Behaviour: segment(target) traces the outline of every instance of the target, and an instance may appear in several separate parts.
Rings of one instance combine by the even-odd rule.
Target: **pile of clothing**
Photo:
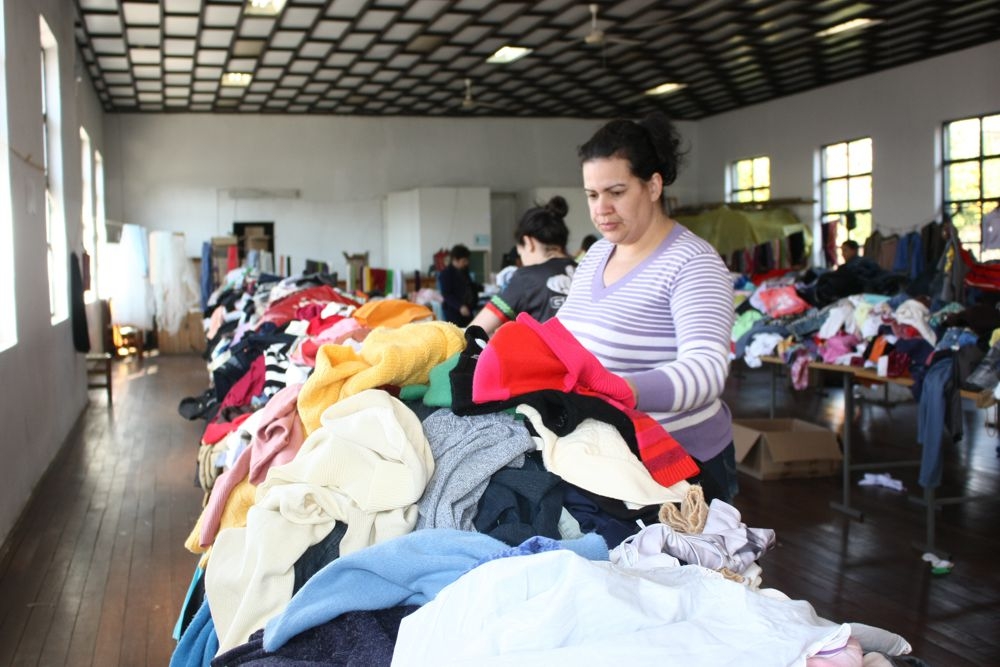
[[[742,358],[749,367],[761,367],[761,357],[780,357],[788,367],[793,387],[800,390],[808,387],[810,362],[878,369],[887,378],[906,377],[913,381],[910,391],[918,404],[918,442],[924,447],[919,479],[923,487],[938,487],[941,477],[941,447],[946,442],[963,438],[961,391],[974,392],[992,402],[1000,380],[1000,309],[992,301],[968,305],[956,301],[936,302],[927,297],[914,297],[904,292],[893,296],[867,293],[852,294],[818,309],[801,297],[791,275],[743,291],[731,337],[733,358]]]
[[[178,641],[171,665],[310,664],[419,665],[461,662],[560,664],[586,656],[588,662],[624,656],[643,662],[674,658],[716,664],[764,660],[822,665],[823,656],[838,655],[844,664],[861,665],[863,653],[908,654],[906,640],[886,630],[818,618],[809,604],[763,588],[760,559],[776,543],[772,529],[746,527],[735,507],[717,500],[706,503],[699,487],[688,482],[698,466],[659,424],[637,409],[627,384],[607,371],[554,319],[541,324],[524,314],[487,339],[483,331],[434,320],[421,305],[388,299],[360,303],[333,287],[300,277],[271,283],[262,281],[218,301],[208,320],[210,367],[220,406],[207,420],[199,458],[206,503],[184,546],[200,556],[174,633]],[[230,321],[233,336],[216,335]],[[780,637],[770,630],[780,618]]]

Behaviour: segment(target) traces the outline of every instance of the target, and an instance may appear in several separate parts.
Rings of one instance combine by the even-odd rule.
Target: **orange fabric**
[[[381,299],[367,302],[354,311],[353,316],[359,323],[368,328],[373,329],[378,326],[397,327],[417,321],[433,319],[433,311],[424,306],[400,299]]]
[[[885,336],[880,336],[874,341],[869,358],[870,361],[875,362],[882,356],[883,356],[887,342]]]

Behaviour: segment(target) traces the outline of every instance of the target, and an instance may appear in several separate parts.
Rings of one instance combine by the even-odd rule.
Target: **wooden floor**
[[[204,362],[194,357],[150,357],[140,369],[135,361],[114,363],[114,406],[109,410],[104,389],[90,389],[90,406],[76,425],[62,452],[41,482],[4,549],[0,569],[0,665],[166,666],[175,645],[170,634],[195,567],[196,559],[182,546],[201,510],[201,492],[194,486],[199,424],[181,419],[176,410],[180,398],[203,392],[208,382]]]
[[[934,575],[912,543],[925,541],[924,508],[909,500],[909,492],[920,494],[916,468],[885,468],[871,472],[886,472],[905,483],[908,494],[885,488],[855,485],[862,473],[856,473],[851,491],[852,506],[863,511],[864,521],[857,522],[830,508],[829,502],[841,500],[841,476],[828,478],[759,482],[741,474],[741,491],[735,503],[748,525],[774,528],[778,546],[762,558],[763,585],[811,602],[820,616],[840,622],[860,622],[889,629],[904,636],[913,646],[913,653],[934,667],[1000,666],[1000,571],[994,558],[1000,548],[1000,503],[994,499],[947,506],[937,513],[936,546],[948,551],[955,568],[945,576]],[[1000,493],[1000,459],[997,455],[998,437],[994,427],[986,425],[987,412],[965,401],[965,437],[958,445],[947,448],[946,465],[940,496]],[[887,408],[855,399],[852,446],[855,464],[919,459],[922,450],[916,443],[916,403],[900,404]],[[840,432],[844,424],[843,391],[837,386],[795,391],[784,379],[779,385],[776,416],[804,418]],[[737,371],[730,377],[725,398],[737,418],[767,418],[770,404],[770,370]]]
[[[109,410],[103,389],[90,390],[91,402],[0,554],[0,665],[167,666],[174,645],[171,632],[197,560],[181,546],[201,510],[201,493],[194,483],[197,443],[202,423],[185,421],[175,411],[180,398],[200,394],[208,384],[203,362],[194,356],[150,356],[141,369],[134,363],[115,363],[115,405]],[[989,501],[947,506],[939,514],[938,544],[950,550],[954,571],[935,577],[910,542],[923,537],[923,511],[900,493],[879,487],[853,487],[853,503],[866,513],[863,523],[850,520],[828,507],[840,494],[839,478],[758,482],[743,475],[736,504],[748,525],[775,528],[779,545],[762,559],[764,585],[811,602],[819,615],[833,620],[862,622],[899,632],[911,642],[915,654],[934,667],[1000,665],[1000,526],[1000,502]],[[970,407],[966,415],[967,435],[963,442],[949,450],[944,492],[1000,492],[996,434],[984,424],[985,413]],[[911,404],[886,409],[862,403],[853,418],[857,460],[884,461],[920,456],[914,442],[916,408]],[[778,411],[839,429],[844,424],[841,390],[832,389],[779,392]],[[733,375],[726,398],[736,417],[767,417],[770,395],[767,370]],[[915,469],[885,469],[916,490]]]

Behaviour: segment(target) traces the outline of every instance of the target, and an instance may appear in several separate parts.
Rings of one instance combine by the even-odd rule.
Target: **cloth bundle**
[[[547,389],[596,396],[623,410],[634,424],[641,460],[657,483],[668,487],[699,472],[695,462],[661,425],[645,413],[635,409],[635,397],[627,382],[604,368],[596,357],[582,346],[556,317],[540,324],[528,313],[521,313],[516,320],[501,327],[482,351],[474,372],[472,398],[475,403],[507,400],[517,395]]]

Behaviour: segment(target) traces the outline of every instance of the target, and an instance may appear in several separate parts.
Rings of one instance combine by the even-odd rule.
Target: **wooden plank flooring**
[[[736,503],[748,525],[775,528],[779,545],[762,559],[764,585],[811,602],[821,616],[839,621],[855,621],[886,628],[901,634],[913,645],[914,653],[935,667],[1000,665],[1000,577],[993,556],[1000,547],[1000,501],[990,500],[946,506],[937,512],[936,547],[947,551],[955,565],[951,573],[935,577],[912,544],[925,538],[924,508],[909,499],[909,493],[920,493],[916,468],[885,467],[871,472],[888,472],[905,483],[908,494],[881,487],[851,487],[851,505],[865,512],[863,521],[855,521],[829,508],[829,502],[841,499],[841,476],[818,479],[759,482],[741,474],[741,491]],[[1000,494],[1000,464],[996,427],[985,424],[991,414],[964,401],[965,435],[962,441],[946,449],[946,465],[940,497],[978,493]],[[872,463],[919,459],[922,450],[916,443],[916,406],[913,402],[888,408],[856,399],[852,424],[854,463]],[[844,425],[843,393],[836,377],[834,386],[795,391],[781,380],[776,416],[804,418],[840,432]],[[770,400],[769,370],[734,372],[727,387],[726,400],[737,418],[767,418]]]
[[[150,357],[141,369],[133,362],[116,362],[114,404],[109,410],[104,390],[90,389],[90,405],[77,423],[61,453],[41,481],[0,556],[0,665],[31,665],[158,666],[167,665],[175,644],[170,635],[196,560],[181,544],[200,512],[201,492],[194,485],[198,437],[203,423],[186,422],[175,410],[181,397],[201,393],[208,383],[204,363],[195,357]]]
[[[174,645],[170,635],[197,559],[182,546],[201,509],[201,493],[194,483],[198,437],[203,423],[182,420],[175,408],[182,397],[200,394],[208,384],[203,362],[196,357],[151,356],[140,370],[134,363],[115,362],[115,404],[109,411],[103,389],[90,390],[91,401],[0,554],[0,665],[162,666],[168,664]],[[1000,503],[989,501],[947,506],[939,512],[938,544],[950,550],[956,568],[947,576],[934,576],[910,543],[923,537],[923,510],[902,494],[879,487],[852,487],[852,502],[866,513],[863,522],[852,521],[828,507],[840,495],[839,477],[763,482],[741,475],[741,492],[735,503],[749,525],[775,528],[779,545],[762,559],[764,585],[811,602],[821,616],[839,621],[859,621],[899,632],[914,645],[914,653],[935,667],[1000,665],[1000,578],[994,555],[1000,552]],[[968,406],[964,441],[948,449],[944,493],[1000,493],[996,432],[984,424],[985,413]],[[916,406],[909,404],[886,409],[862,402],[852,419],[857,461],[890,461],[920,456],[915,441]],[[844,420],[841,390],[834,387],[800,392],[784,389],[778,393],[779,415],[800,417],[840,430]],[[725,397],[736,417],[767,417],[770,393],[767,370],[734,374]],[[885,469],[916,491],[916,469]]]

